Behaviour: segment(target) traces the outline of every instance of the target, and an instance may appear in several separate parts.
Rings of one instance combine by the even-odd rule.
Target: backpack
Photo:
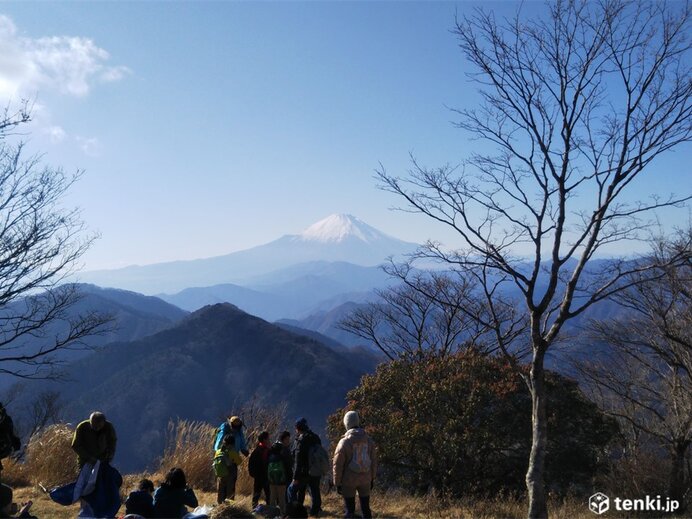
[[[0,459],[10,456],[13,452],[19,448],[18,443],[18,439],[14,436],[13,425],[11,418],[7,414],[4,407],[0,406]]]
[[[230,433],[228,424],[224,422],[215,430],[214,435],[213,450],[215,451],[219,449],[223,444],[223,439]]]
[[[270,484],[275,485],[282,485],[286,484],[286,474],[284,464],[280,457],[271,459],[268,465],[268,479]]]
[[[316,443],[310,447],[308,455],[308,464],[309,468],[308,472],[311,477],[321,477],[329,473],[330,465],[329,455],[320,443]]]
[[[248,472],[251,477],[256,479],[261,478],[263,470],[262,448],[256,447],[252,452],[248,460]]]
[[[216,451],[214,458],[212,466],[216,477],[221,478],[227,477],[229,474],[229,470],[225,458],[224,452],[220,449]]]
[[[353,453],[351,461],[349,462],[348,469],[353,472],[361,474],[370,472],[371,470],[372,463],[369,452],[369,442],[359,442],[352,445]]]

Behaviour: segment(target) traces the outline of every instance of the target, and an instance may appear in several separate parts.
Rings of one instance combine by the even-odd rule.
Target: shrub
[[[396,361],[381,365],[374,374],[363,377],[360,385],[348,394],[348,409],[356,409],[361,415],[362,422],[377,444],[381,465],[378,481],[420,494],[432,491],[439,496],[518,494],[524,493],[524,475],[531,445],[530,396],[520,377],[504,361],[469,350],[445,357],[413,361]],[[618,430],[615,423],[600,413],[594,404],[585,399],[574,381],[550,373],[547,377],[548,397],[549,453],[546,479],[554,492],[589,491],[592,477],[604,468],[605,448]],[[345,408],[329,417],[328,432],[333,446],[343,433],[342,419]]]

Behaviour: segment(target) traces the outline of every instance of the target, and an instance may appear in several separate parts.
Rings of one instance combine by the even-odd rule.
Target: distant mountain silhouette
[[[187,312],[158,298],[118,289],[104,289],[93,285],[77,284],[77,290],[82,296],[68,311],[67,320],[92,312],[110,315],[113,319],[111,332],[90,337],[83,341],[90,347],[99,347],[111,342],[132,341],[163,330],[186,316]],[[66,321],[56,321],[46,329],[44,338],[29,336],[10,345],[26,351],[37,351],[57,333],[67,327]],[[90,350],[80,349],[64,349],[56,352],[51,358],[62,363],[72,361],[90,353]],[[0,379],[0,389],[5,388],[17,382],[13,377],[3,375]],[[19,366],[13,363],[12,368]]]
[[[339,343],[349,347],[363,346],[370,347],[365,340],[349,332],[343,330],[338,327],[338,324],[358,308],[366,305],[363,303],[347,302],[332,308],[330,311],[318,312],[302,319],[293,320],[291,319],[280,319],[276,324],[296,327],[298,329],[307,329],[323,335]]]
[[[67,408],[67,418],[76,422],[94,409],[103,410],[118,430],[119,444],[115,465],[124,470],[139,470],[152,463],[162,452],[168,420],[178,417],[219,422],[225,414],[253,397],[268,405],[287,404],[289,419],[305,415],[316,429],[322,429],[328,414],[343,405],[346,392],[357,385],[363,373],[373,370],[377,360],[346,351],[340,352],[302,334],[293,333],[243,312],[229,304],[216,304],[191,314],[176,326],[135,342],[111,344],[76,362],[68,370],[74,380],[60,386]]]
[[[263,275],[273,271],[302,263],[318,261],[345,262],[363,266],[373,266],[383,263],[388,256],[400,256],[412,252],[418,245],[396,239],[377,230],[351,215],[332,215],[309,227],[299,235],[287,235],[264,245],[226,255],[204,259],[163,263],[144,266],[132,266],[120,269],[80,273],[80,281],[93,283],[102,286],[124,288],[148,294],[173,293],[191,287],[204,287],[225,283],[244,284],[247,279]]]
[[[251,285],[241,286],[230,284],[222,284],[209,287],[188,288],[174,295],[162,294],[158,297],[185,310],[194,311],[206,305],[222,302],[228,302],[247,312],[271,321],[281,318],[301,318],[319,311],[330,310],[346,301],[361,301],[368,297],[374,288],[383,288],[392,282],[379,267],[365,267],[345,262],[309,262],[283,269],[252,280]]]

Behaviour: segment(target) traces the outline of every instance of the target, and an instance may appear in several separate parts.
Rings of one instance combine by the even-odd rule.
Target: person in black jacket
[[[198,501],[192,489],[187,486],[185,474],[181,468],[172,468],[167,474],[164,482],[154,493],[154,518],[171,519],[181,518],[187,513],[186,506],[194,508],[198,506]]]
[[[16,436],[12,419],[7,413],[3,405],[0,402],[0,483],[2,480],[2,472],[3,468],[1,459],[9,456],[12,452],[20,450],[21,444],[20,439]]]
[[[273,444],[270,450],[268,462],[268,478],[270,486],[270,497],[269,506],[279,506],[282,516],[286,516],[286,491],[287,485],[293,480],[292,461],[290,446],[290,433],[284,430],[279,436],[278,440]]]
[[[153,482],[148,479],[142,479],[139,483],[136,491],[131,492],[125,502],[126,510],[126,514],[135,514],[147,518],[151,518],[154,514],[153,499],[154,487]]]
[[[298,504],[304,504],[306,489],[310,489],[311,500],[310,516],[318,517],[321,510],[320,476],[310,476],[310,449],[317,444],[321,445],[321,441],[318,435],[311,431],[305,418],[301,418],[296,421],[295,426],[297,436],[294,444],[293,451],[294,468],[293,471],[293,480],[291,484],[290,494],[296,496]]]
[[[270,501],[270,487],[268,477],[268,461],[270,448],[269,443],[269,433],[263,430],[258,437],[258,443],[248,459],[248,468],[249,474],[254,480],[252,500],[252,509],[257,507],[262,492],[264,491],[267,505]]]

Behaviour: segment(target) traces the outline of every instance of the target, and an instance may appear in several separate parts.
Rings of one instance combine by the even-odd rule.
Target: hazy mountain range
[[[173,327],[132,342],[108,344],[95,352],[72,363],[67,370],[69,382],[32,382],[33,393],[50,389],[60,390],[65,407],[65,418],[75,423],[95,409],[103,410],[117,428],[119,444],[115,465],[124,470],[139,470],[152,464],[162,453],[168,421],[177,417],[215,422],[253,398],[266,405],[287,404],[288,421],[305,415],[317,430],[324,428],[326,416],[344,404],[346,392],[357,385],[362,374],[373,370],[379,359],[367,352],[347,350],[330,340],[330,347],[301,332],[287,330],[245,313],[230,304],[219,304],[204,308],[186,317]],[[23,392],[24,401],[15,402],[12,410],[20,414],[30,401],[29,392]]]
[[[266,275],[245,286],[227,283],[206,287],[188,288],[175,294],[159,294],[158,297],[185,310],[193,311],[207,305],[222,302],[230,302],[245,311],[268,320],[275,320],[283,318],[304,318],[319,312],[328,311],[344,302],[356,301],[361,302],[371,297],[374,289],[383,288],[391,284],[391,279],[378,267],[366,267],[344,262],[328,262],[322,261],[305,263]]]
[[[122,288],[150,295],[163,293],[172,294],[191,287],[205,287],[229,283],[245,286],[262,284],[262,277],[286,268],[314,262],[345,262],[360,266],[377,266],[390,256],[399,257],[416,249],[417,245],[388,236],[351,215],[334,214],[312,225],[297,235],[286,235],[261,246],[217,257],[186,261],[179,261],[140,266],[130,266],[122,269],[85,272],[80,274],[79,280],[101,286]]]
[[[108,326],[110,331],[104,334],[91,336],[84,341],[88,348],[98,348],[108,343],[132,341],[160,331],[172,325],[189,313],[157,298],[117,289],[105,289],[90,285],[81,284],[76,287],[81,296],[77,303],[71,306],[65,318],[55,322],[45,330],[43,336],[33,335],[26,335],[21,339],[10,344],[13,354],[37,352],[51,342],[55,334],[62,334],[67,325],[67,321],[92,312],[110,316],[113,320]],[[89,354],[92,350],[83,348],[77,349],[67,348],[58,351],[50,357],[61,364],[73,361]],[[0,390],[5,389],[17,381],[12,377],[3,374],[0,378]],[[18,363],[3,361],[3,367],[10,370],[25,369],[32,371],[32,366],[26,367]]]

